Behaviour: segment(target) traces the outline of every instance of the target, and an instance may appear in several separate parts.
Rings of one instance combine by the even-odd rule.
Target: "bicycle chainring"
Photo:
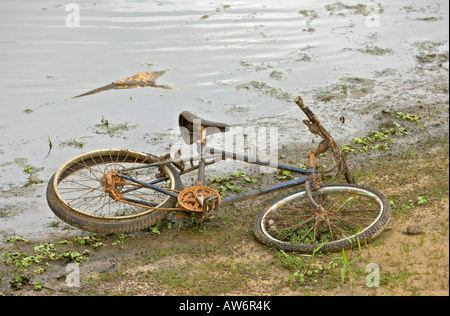
[[[215,190],[209,187],[199,186],[193,186],[187,188],[180,192],[178,196],[178,201],[179,205],[188,211],[195,212],[208,213],[218,208],[221,198],[220,194]]]

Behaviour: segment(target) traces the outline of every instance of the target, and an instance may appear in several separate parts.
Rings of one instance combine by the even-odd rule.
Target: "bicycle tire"
[[[150,164],[157,161],[156,156],[123,149],[106,149],[88,152],[74,157],[61,166],[51,178],[47,187],[47,203],[56,216],[68,224],[86,231],[109,234],[116,233],[127,233],[137,231],[152,226],[166,217],[169,212],[161,209],[152,209],[115,201],[105,189],[104,174],[113,170],[134,166]],[[177,202],[175,197],[170,197],[146,188],[137,189],[131,188],[127,193],[140,199],[157,200],[153,205],[159,208],[174,208]],[[182,186],[180,176],[173,166],[165,165],[158,168],[154,167],[166,180],[160,181],[173,190],[181,190]],[[141,169],[133,172],[133,177],[149,180],[156,179],[148,169]],[[125,185],[120,190],[125,191]]]
[[[353,184],[330,184],[312,193],[317,203],[323,206],[325,211],[318,214],[318,210],[313,210],[310,203],[305,190],[298,190],[285,195],[268,205],[258,214],[254,226],[254,233],[258,240],[265,244],[270,244],[282,250],[303,253],[311,253],[315,251],[328,252],[338,251],[372,239],[379,235],[388,224],[391,214],[390,205],[386,198],[379,192],[370,188]],[[361,224],[365,221],[370,221],[369,224]],[[376,205],[372,210],[372,205]]]

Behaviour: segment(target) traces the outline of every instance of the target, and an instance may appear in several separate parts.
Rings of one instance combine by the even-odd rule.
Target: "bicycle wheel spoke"
[[[85,204],[80,206],[86,206],[81,210],[84,212],[86,212],[90,207],[91,209],[92,205],[96,205],[96,204],[101,201],[104,195],[103,194],[99,194],[101,195],[95,196],[90,198],[88,202],[87,200]],[[90,203],[90,202],[94,202],[95,203]],[[96,202],[97,200],[98,202]],[[95,215],[95,212],[94,213]]]
[[[338,226],[331,222],[329,222],[330,226],[333,226],[335,227],[337,231],[338,231],[342,234],[342,238],[347,238],[349,237],[347,232],[343,230]],[[330,231],[332,231],[331,227],[330,227]]]
[[[92,191],[88,191],[81,195],[74,198],[70,198],[65,200],[72,203],[80,200],[85,200],[89,201],[96,197],[97,196],[91,197],[85,195],[89,195],[87,194],[92,193]],[[101,196],[102,193],[101,192],[99,196]]]
[[[311,231],[314,227],[315,229],[315,225],[313,225],[307,232],[303,234],[303,236],[296,242],[301,243],[306,236],[307,238],[307,236]],[[313,220],[312,217],[311,220]],[[314,235],[315,237],[315,234]]]
[[[100,207],[94,210],[93,213],[94,214],[101,216],[103,216],[103,210],[109,199],[108,195],[104,193],[105,194],[102,194],[100,201]]]
[[[331,218],[334,218],[340,220],[338,221],[342,221],[355,226],[359,228],[363,227],[362,226],[362,224],[357,223],[353,221],[342,217],[336,216],[331,216]]]

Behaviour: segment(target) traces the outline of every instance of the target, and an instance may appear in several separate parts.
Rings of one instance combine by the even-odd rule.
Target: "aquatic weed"
[[[116,137],[122,135],[124,131],[128,131],[137,127],[137,125],[131,125],[130,122],[116,123],[112,123],[106,119],[102,116],[101,122],[98,124],[93,125],[97,128],[95,131],[95,133],[103,135],[108,135],[111,137]]]

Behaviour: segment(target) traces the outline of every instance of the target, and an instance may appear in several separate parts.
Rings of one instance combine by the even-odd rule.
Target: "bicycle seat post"
[[[197,185],[199,186],[203,186],[204,182],[205,172],[205,158],[206,138],[206,129],[207,128],[202,125],[200,125],[200,132],[201,130],[200,137],[200,142],[198,145],[198,147],[200,155],[199,169],[198,174],[198,178]]]

